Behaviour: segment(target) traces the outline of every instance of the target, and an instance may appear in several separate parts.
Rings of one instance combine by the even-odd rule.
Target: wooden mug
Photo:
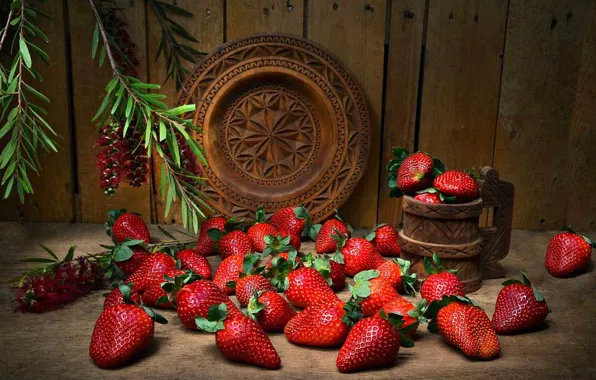
[[[456,275],[463,281],[466,293],[473,292],[481,287],[483,279],[504,277],[504,269],[497,263],[507,255],[510,247],[512,216],[514,197],[514,188],[511,183],[500,180],[498,172],[490,167],[485,167],[481,170],[479,182],[480,198],[466,204],[431,204],[419,201],[409,196],[403,196],[403,226],[399,232],[403,258],[412,261],[412,268],[417,274],[420,280],[424,279],[427,275],[422,262],[424,257],[432,258],[433,253],[437,253],[446,268],[459,270]],[[480,227],[479,222],[480,216],[485,208],[493,208],[491,227]]]

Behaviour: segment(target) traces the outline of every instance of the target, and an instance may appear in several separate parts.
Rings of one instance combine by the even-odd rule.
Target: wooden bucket
[[[457,276],[463,281],[466,293],[477,290],[481,287],[483,278],[496,278],[504,276],[504,272],[498,262],[507,255],[510,247],[514,188],[511,183],[500,180],[497,170],[487,167],[481,170],[479,183],[480,187],[480,199],[464,204],[431,204],[419,201],[409,196],[403,196],[403,227],[399,232],[403,258],[411,261],[413,269],[421,280],[428,276],[422,264],[423,257],[430,257],[436,252],[446,268],[458,270]],[[490,214],[489,227],[480,227],[480,216],[485,208],[494,208]]]

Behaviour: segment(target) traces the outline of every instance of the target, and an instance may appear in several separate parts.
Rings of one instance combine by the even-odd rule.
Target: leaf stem
[[[3,33],[1,38],[0,41],[0,50],[1,52],[7,33],[8,35],[8,31],[12,17],[13,11],[12,6],[9,12],[7,20],[6,25],[2,32]]]

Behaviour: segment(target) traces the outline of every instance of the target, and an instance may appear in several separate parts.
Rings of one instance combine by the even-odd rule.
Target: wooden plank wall
[[[400,200],[387,198],[384,167],[395,145],[430,152],[453,168],[493,165],[516,186],[515,228],[556,229],[569,222],[578,230],[596,229],[596,199],[590,195],[596,186],[596,124],[596,0],[175,0],[176,4],[193,13],[194,17],[177,19],[200,41],[193,47],[205,52],[212,52],[222,43],[254,33],[279,32],[301,35],[324,46],[339,58],[360,85],[368,101],[372,123],[372,143],[368,169],[353,195],[339,211],[355,226],[371,226],[377,222],[400,223]],[[89,56],[93,22],[86,1],[64,0],[51,7],[44,5],[54,18],[44,26],[52,42],[47,47],[53,62],[52,69],[40,67],[46,80],[40,88],[52,98],[49,120],[63,137],[61,153],[48,156],[42,177],[33,180],[36,194],[21,207],[12,199],[0,203],[0,220],[104,222],[107,209],[123,206],[143,214],[148,221],[177,224],[180,210],[174,207],[166,219],[158,182],[138,189],[123,186],[112,199],[104,196],[98,184],[93,145],[97,136],[91,120],[110,75],[108,68],[99,69]],[[165,77],[163,59],[154,60],[161,30],[143,1],[120,1],[142,58],[141,79],[161,84]],[[178,93],[170,81],[161,87],[169,105],[177,104]],[[157,159],[152,165],[159,168]]]

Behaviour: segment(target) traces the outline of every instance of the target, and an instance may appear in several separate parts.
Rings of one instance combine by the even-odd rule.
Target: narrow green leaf
[[[105,60],[106,54],[106,47],[107,46],[103,45],[100,53],[99,62],[99,67],[101,68],[103,65]]]
[[[19,39],[19,49],[24,62],[27,67],[31,67],[32,62],[31,59],[30,53],[25,40],[23,39]]]
[[[95,59],[99,42],[99,25],[100,24],[96,23],[93,36],[92,45],[92,59]]]

